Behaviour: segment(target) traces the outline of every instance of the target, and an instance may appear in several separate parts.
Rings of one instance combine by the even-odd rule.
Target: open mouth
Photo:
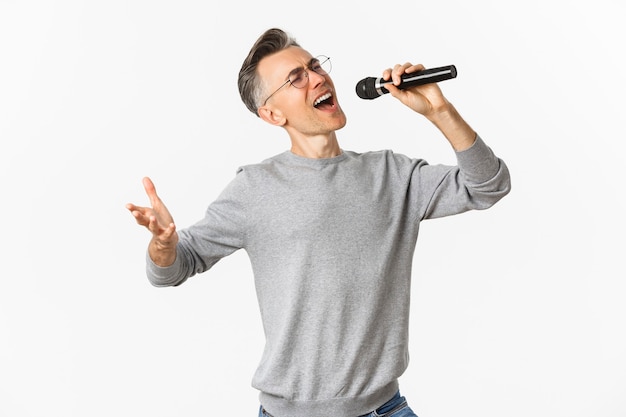
[[[314,103],[314,107],[321,110],[325,109],[329,109],[333,107],[334,105],[334,100],[332,94],[329,92],[325,94],[316,99]]]

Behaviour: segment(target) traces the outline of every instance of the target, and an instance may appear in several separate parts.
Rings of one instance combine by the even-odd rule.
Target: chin
[[[343,112],[341,112],[341,116],[337,121],[337,126],[336,124],[335,130],[338,130],[344,127],[347,123],[347,118]]]
[[[342,123],[338,125],[336,129],[334,130],[339,130],[346,126],[347,122],[347,120],[348,119],[344,118]]]

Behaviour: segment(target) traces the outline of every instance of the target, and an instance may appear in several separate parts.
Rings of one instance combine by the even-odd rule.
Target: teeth
[[[326,100],[332,96],[332,94],[331,93],[327,93],[317,99],[314,104],[314,106],[315,106],[319,105],[322,101]]]

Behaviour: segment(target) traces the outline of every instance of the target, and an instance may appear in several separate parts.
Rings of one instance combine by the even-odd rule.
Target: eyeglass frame
[[[330,61],[330,57],[323,55],[318,55],[310,60],[308,66],[303,68],[301,67],[291,71],[287,80],[283,84],[267,97],[263,103],[264,106],[270,98],[274,95],[286,85],[290,83],[296,88],[300,89],[306,87],[309,81],[309,77],[308,70],[312,71],[319,75],[323,76],[327,75],[331,72],[332,68],[332,62]],[[291,77],[301,73],[303,73],[306,78],[306,83],[300,87],[293,84]],[[322,68],[322,64],[327,62],[329,63],[329,70],[327,71]],[[319,70],[315,70],[312,66],[316,60],[319,64]],[[319,58],[325,58],[323,61]]]

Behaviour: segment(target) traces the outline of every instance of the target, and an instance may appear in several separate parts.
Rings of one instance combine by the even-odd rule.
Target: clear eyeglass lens
[[[331,62],[329,57],[323,56],[318,56],[311,62],[310,69],[320,75],[326,75],[330,72],[332,67]],[[303,68],[299,71],[290,77],[290,82],[294,87],[299,88],[303,88],[307,84],[308,80],[308,75],[307,70]]]
[[[331,63],[330,58],[322,55],[317,57],[316,60],[312,66],[312,69],[316,72],[321,75],[325,75],[331,72],[332,67]]]
[[[304,69],[301,69],[290,77],[290,81],[293,86],[297,88],[301,88],[305,86],[307,82],[308,76],[308,75]]]

